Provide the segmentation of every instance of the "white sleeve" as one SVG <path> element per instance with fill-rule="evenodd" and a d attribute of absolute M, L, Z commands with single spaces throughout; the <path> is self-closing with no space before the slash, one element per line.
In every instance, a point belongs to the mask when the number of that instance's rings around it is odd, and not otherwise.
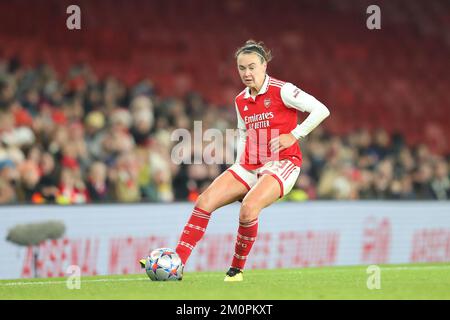
<path fill-rule="evenodd" d="M 303 112 L 308 112 L 310 113 L 306 119 L 293 130 L 291 132 L 295 137 L 297 139 L 305 137 L 325 119 L 331 114 L 327 107 L 311 95 L 303 91 L 291 83 L 285 83 L 282 87 L 280 92 L 283 102 L 287 107 L 296 109 Z"/>
<path fill-rule="evenodd" d="M 240 114 L 236 104 L 235 105 L 237 117 L 237 127 L 239 131 L 239 134 L 237 144 L 237 151 L 236 162 L 239 162 L 241 156 L 245 150 L 245 145 L 247 133 L 245 123 Z"/>

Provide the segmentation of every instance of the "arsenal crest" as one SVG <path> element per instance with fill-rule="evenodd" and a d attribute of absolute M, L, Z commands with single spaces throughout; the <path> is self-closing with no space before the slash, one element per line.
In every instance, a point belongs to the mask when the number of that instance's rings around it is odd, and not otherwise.
<path fill-rule="evenodd" d="M 266 98 L 265 100 L 264 98 L 264 105 L 267 109 L 268 107 L 269 109 L 271 102 L 270 98 Z"/>

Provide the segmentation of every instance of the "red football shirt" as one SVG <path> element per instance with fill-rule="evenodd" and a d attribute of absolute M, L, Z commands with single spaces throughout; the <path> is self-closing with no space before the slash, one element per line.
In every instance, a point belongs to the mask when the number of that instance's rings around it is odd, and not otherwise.
<path fill-rule="evenodd" d="M 236 107 L 238 114 L 238 128 L 245 129 L 241 126 L 245 125 L 246 136 L 245 147 L 238 162 L 247 170 L 253 170 L 259 168 L 269 161 L 289 159 L 297 166 L 301 166 L 302 160 L 302 154 L 298 143 L 293 144 L 292 146 L 279 152 L 279 154 L 272 154 L 269 147 L 270 140 L 278 135 L 289 133 L 297 127 L 298 118 L 297 115 L 297 109 L 286 106 L 282 99 L 281 88 L 287 83 L 267 76 L 260 91 L 255 97 L 250 96 L 248 87 L 240 93 L 235 100 Z"/>

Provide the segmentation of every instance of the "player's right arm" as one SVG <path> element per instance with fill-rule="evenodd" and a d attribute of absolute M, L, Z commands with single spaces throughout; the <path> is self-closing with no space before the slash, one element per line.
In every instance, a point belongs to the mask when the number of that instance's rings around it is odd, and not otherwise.
<path fill-rule="evenodd" d="M 239 111 L 236 102 L 235 105 L 237 117 L 237 125 L 238 133 L 237 150 L 236 163 L 240 162 L 241 157 L 245 151 L 245 146 L 247 134 L 245 123 Z"/>

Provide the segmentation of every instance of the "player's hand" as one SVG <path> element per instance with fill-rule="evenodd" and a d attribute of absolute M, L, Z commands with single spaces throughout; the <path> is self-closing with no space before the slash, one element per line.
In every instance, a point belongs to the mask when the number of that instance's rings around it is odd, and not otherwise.
<path fill-rule="evenodd" d="M 272 153 L 278 153 L 281 151 L 290 147 L 297 142 L 297 139 L 290 133 L 286 134 L 282 134 L 277 137 L 273 138 L 269 143 L 269 147 Z"/>

